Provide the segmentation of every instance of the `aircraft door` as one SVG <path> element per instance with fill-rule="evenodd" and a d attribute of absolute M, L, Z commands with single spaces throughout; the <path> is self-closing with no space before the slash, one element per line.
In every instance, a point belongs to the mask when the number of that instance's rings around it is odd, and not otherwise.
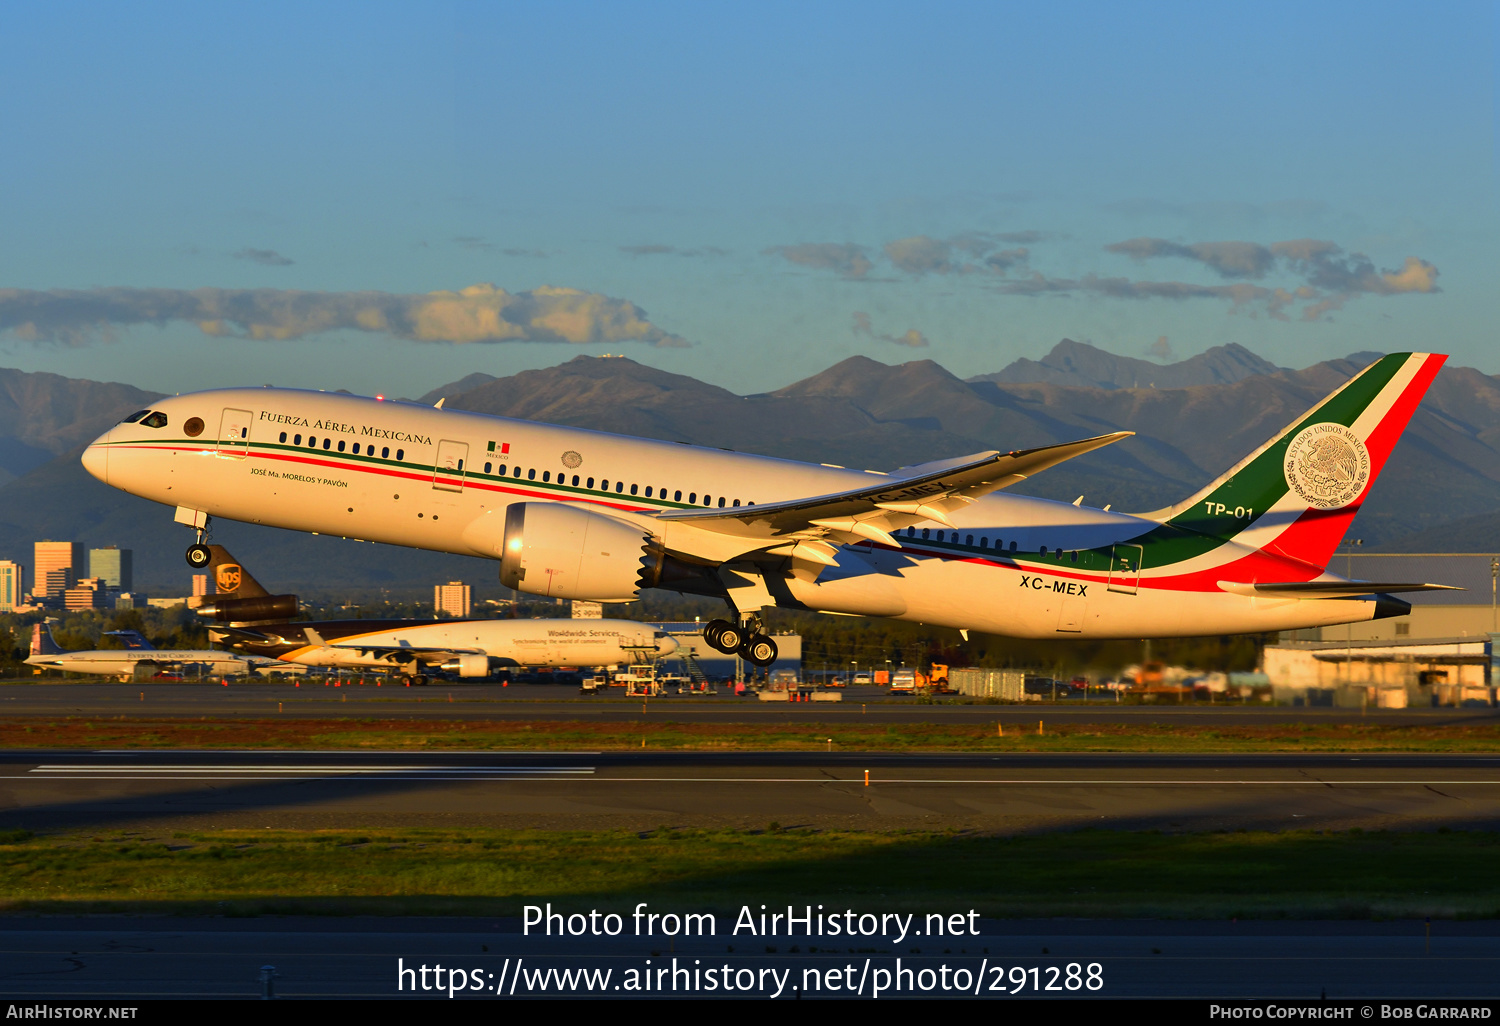
<path fill-rule="evenodd" d="M 248 452 L 250 430 L 254 417 L 250 411 L 228 408 L 224 408 L 222 415 L 217 454 L 222 457 L 241 459 L 245 458 Z"/>
<path fill-rule="evenodd" d="M 463 491 L 463 487 L 468 448 L 467 443 L 449 440 L 440 440 L 438 445 L 433 485 L 434 489 L 457 492 Z"/>
<path fill-rule="evenodd" d="M 1115 544 L 1112 550 L 1108 591 L 1132 595 L 1137 593 L 1143 553 L 1143 546 L 1134 544 Z"/>

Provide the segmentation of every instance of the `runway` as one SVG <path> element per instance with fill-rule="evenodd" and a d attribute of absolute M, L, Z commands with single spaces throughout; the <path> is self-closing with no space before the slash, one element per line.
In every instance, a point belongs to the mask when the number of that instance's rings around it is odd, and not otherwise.
<path fill-rule="evenodd" d="M 978 935 L 940 944 L 880 937 L 851 944 L 809 944 L 805 937 L 749 944 L 720 920 L 717 936 L 674 939 L 635 937 L 588 939 L 524 936 L 518 919 L 263 918 L 241 919 L 13 917 L 0 922 L 0 991 L 13 1000 L 146 1000 L 175 997 L 250 998 L 262 996 L 261 966 L 275 967 L 275 995 L 286 998 L 397 998 L 450 1000 L 446 988 L 432 988 L 433 974 L 398 981 L 398 968 L 444 967 L 479 974 L 483 990 L 460 989 L 453 997 L 498 1000 L 545 996 L 629 996 L 618 989 L 628 971 L 666 967 L 665 986 L 647 997 L 726 997 L 785 1000 L 871 996 L 883 969 L 887 986 L 895 981 L 898 957 L 912 984 L 879 997 L 976 997 L 934 985 L 941 967 L 983 979 L 978 996 L 997 1000 L 1167 997 L 1293 999 L 1328 1005 L 1367 998 L 1482 999 L 1493 997 L 1500 968 L 1500 932 L 1493 921 L 1432 923 L 1430 938 L 1421 922 L 978 920 Z M 730 993 L 693 986 L 690 970 L 671 980 L 672 967 L 687 969 L 725 966 L 751 988 Z M 587 970 L 594 987 L 560 988 L 551 970 Z M 1097 989 L 1065 986 L 1068 963 L 1077 963 L 1082 980 L 1092 966 Z M 1362 1017 L 1357 1004 L 1344 1017 Z"/>
<path fill-rule="evenodd" d="M 1003 832 L 1098 827 L 1121 829 L 1369 829 L 1494 828 L 1500 825 L 1500 756 L 1452 755 L 918 755 L 843 753 L 457 753 L 197 751 L 62 752 L 46 751 L 0 753 L 0 827 L 49 831 L 110 828 L 151 831 L 227 828 L 485 827 L 584 830 L 701 826 L 760 828 L 771 822 L 828 829 L 972 829 Z"/>
<path fill-rule="evenodd" d="M 1389 726 L 1500 723 L 1500 708 L 1412 708 L 1393 711 L 1231 704 L 1217 706 L 1169 702 L 1127 706 L 1103 699 L 1013 704 L 969 704 L 957 695 L 932 703 L 891 697 L 884 687 L 844 688 L 842 702 L 764 702 L 727 694 L 626 700 L 616 692 L 581 698 L 575 688 L 546 686 L 443 683 L 425 688 L 391 686 L 270 683 L 193 684 L 189 683 L 124 684 L 68 681 L 0 685 L 0 718 L 89 716 L 175 718 L 350 718 L 393 720 L 578 720 L 588 722 L 638 722 L 642 716 L 696 723 L 862 722 L 867 723 L 1034 723 L 1040 715 L 1059 724 L 1077 723 L 1268 724 L 1295 722 L 1324 724 L 1355 723 Z"/>

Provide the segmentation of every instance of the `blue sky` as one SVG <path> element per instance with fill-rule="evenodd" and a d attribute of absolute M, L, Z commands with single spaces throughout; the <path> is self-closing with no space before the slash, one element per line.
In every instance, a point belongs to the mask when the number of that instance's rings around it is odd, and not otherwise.
<path fill-rule="evenodd" d="M 1164 343 L 1179 358 L 1231 341 L 1292 367 L 1358 350 L 1434 349 L 1496 374 L 1496 14 L 1494 5 L 1294 4 L 549 4 L 8 5 L 0 49 L 0 130 L 7 141 L 0 202 L 0 365 L 177 390 L 261 382 L 414 395 L 478 369 L 497 375 L 610 351 L 746 392 L 776 388 L 858 352 L 889 363 L 931 357 L 961 376 L 989 372 L 1069 337 L 1137 357 Z"/>

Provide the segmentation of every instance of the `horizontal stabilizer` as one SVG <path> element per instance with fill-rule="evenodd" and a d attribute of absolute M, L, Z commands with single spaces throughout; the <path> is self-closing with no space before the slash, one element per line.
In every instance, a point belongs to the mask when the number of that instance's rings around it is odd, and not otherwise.
<path fill-rule="evenodd" d="M 1465 590 L 1458 587 L 1427 583 L 1401 583 L 1354 581 L 1326 581 L 1271 583 L 1242 583 L 1219 581 L 1217 586 L 1223 591 L 1250 597 L 1271 597 L 1295 599 L 1325 599 L 1408 592 L 1447 590 Z"/>

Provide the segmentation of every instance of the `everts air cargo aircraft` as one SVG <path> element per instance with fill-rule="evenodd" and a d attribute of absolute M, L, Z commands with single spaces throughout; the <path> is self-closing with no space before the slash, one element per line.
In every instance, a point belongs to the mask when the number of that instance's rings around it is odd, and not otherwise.
<path fill-rule="evenodd" d="M 497 559 L 502 584 L 531 594 L 621 602 L 650 587 L 725 598 L 735 616 L 709 624 L 705 640 L 764 665 L 776 658 L 774 642 L 760 631 L 760 609 L 775 606 L 900 619 L 1022 637 L 1128 638 L 1274 631 L 1397 616 L 1410 607 L 1389 594 L 1433 585 L 1351 581 L 1326 572 L 1328 562 L 1445 357 L 1426 353 L 1383 356 L 1200 492 L 1174 505 L 1135 515 L 1000 492 L 1069 458 L 1121 440 L 1127 431 L 1023 451 L 990 451 L 881 473 L 777 459 L 370 398 L 267 387 L 208 391 L 169 398 L 131 416 L 92 443 L 81 458 L 89 473 L 117 488 L 176 507 L 176 519 L 200 532 L 187 560 L 200 567 L 210 559 L 201 534 L 214 517 Z"/>
<path fill-rule="evenodd" d="M 367 620 L 284 622 L 297 608 L 296 595 L 272 595 L 221 545 L 209 545 L 209 563 L 218 593 L 205 598 L 198 608 L 200 615 L 229 624 L 209 628 L 213 639 L 254 655 L 304 667 L 396 670 L 403 684 L 427 685 L 427 671 L 433 667 L 465 677 L 485 677 L 498 667 L 590 667 L 614 665 L 668 656 L 678 648 L 676 640 L 647 623 L 610 619 L 547 619 Z M 258 616 L 272 610 L 283 622 L 263 621 Z"/>
<path fill-rule="evenodd" d="M 201 666 L 213 675 L 236 675 L 276 666 L 275 660 L 252 655 L 242 655 L 216 650 L 158 650 L 138 632 L 131 630 L 104 632 L 108 635 L 120 637 L 126 648 L 79 651 L 64 651 L 55 641 L 47 623 L 33 624 L 33 632 L 27 664 L 44 668 L 117 677 L 123 681 L 148 679 L 160 673 L 190 666 Z"/>

